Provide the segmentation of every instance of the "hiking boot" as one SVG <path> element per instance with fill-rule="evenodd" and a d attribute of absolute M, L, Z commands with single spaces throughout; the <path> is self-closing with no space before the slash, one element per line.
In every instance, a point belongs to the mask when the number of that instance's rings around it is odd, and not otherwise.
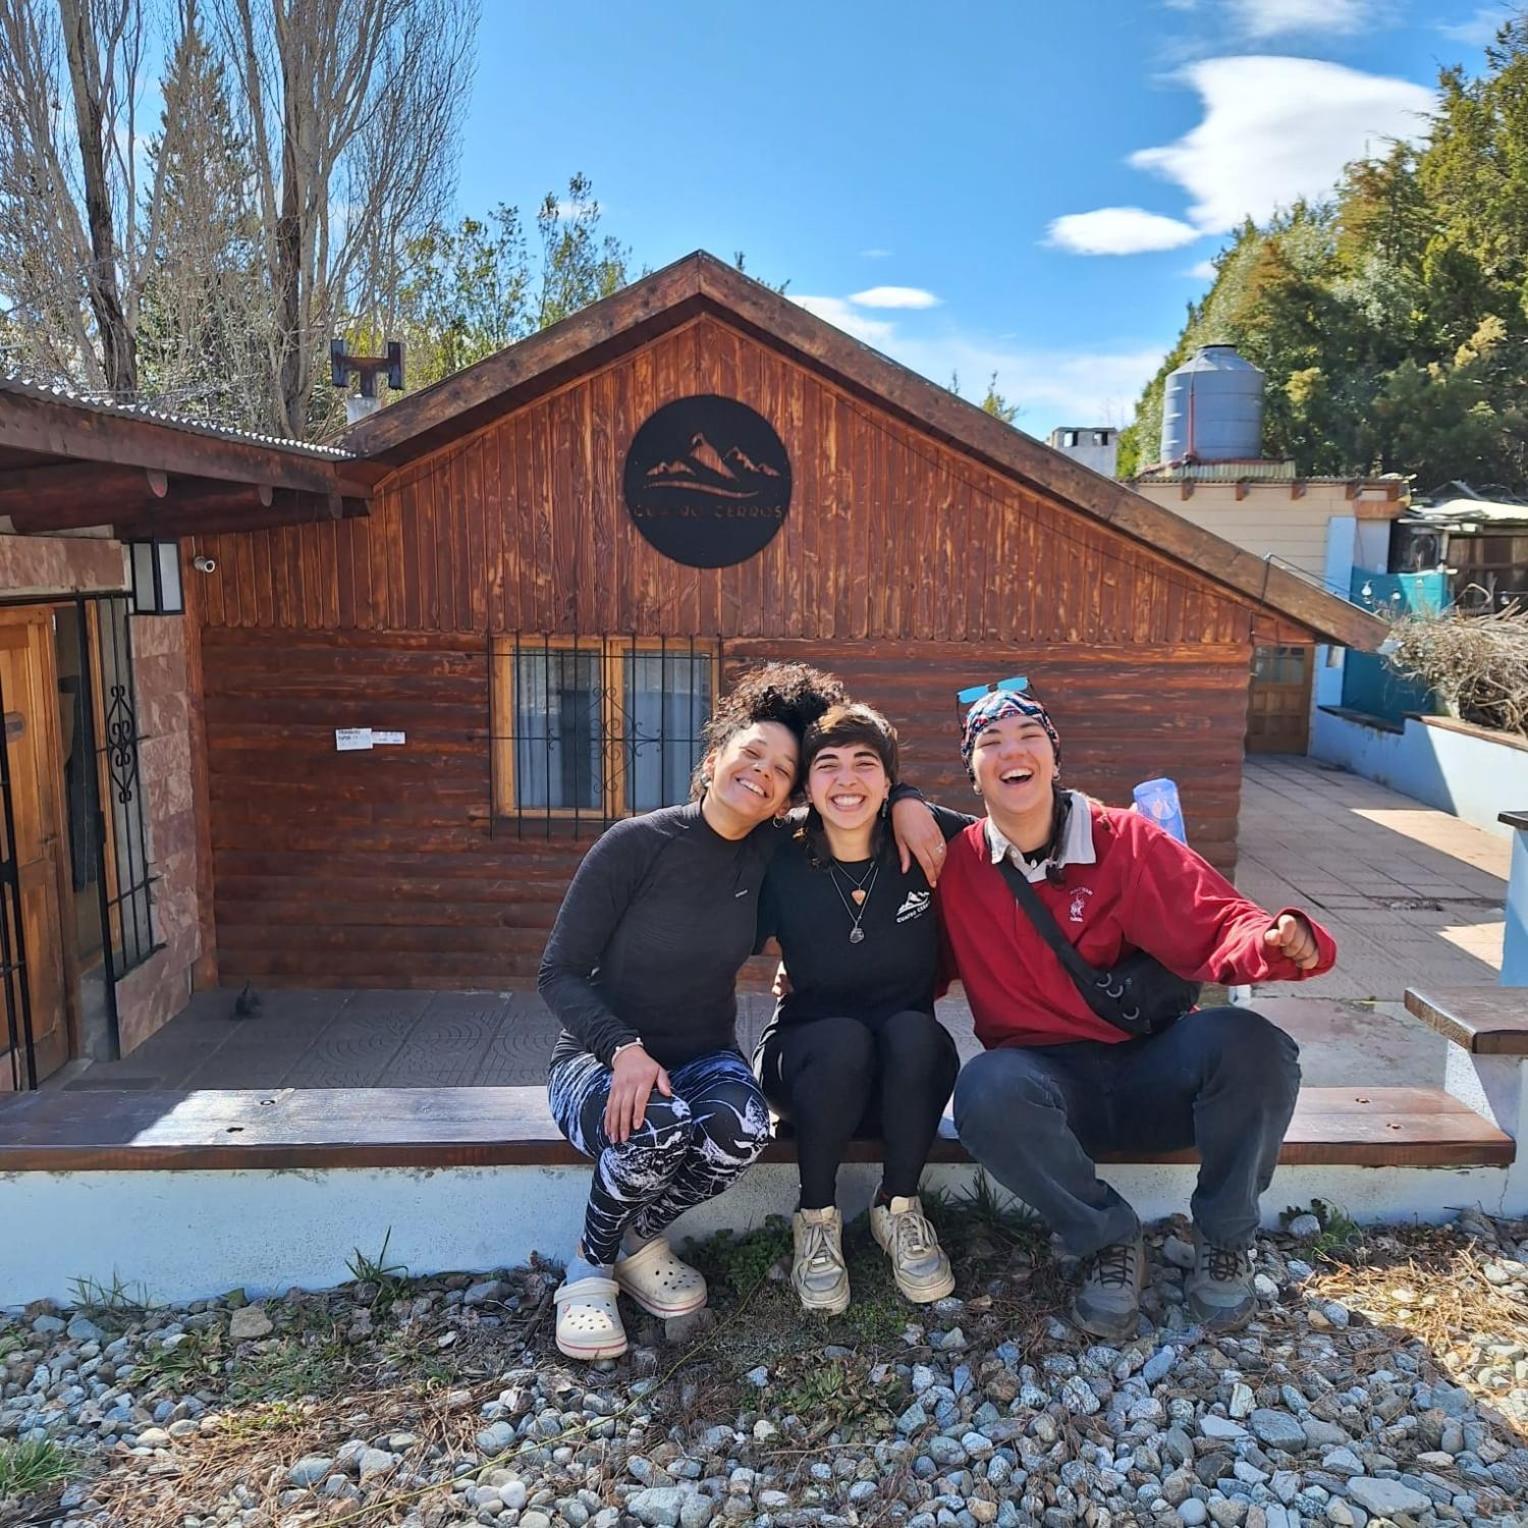
<path fill-rule="evenodd" d="M 1230 1331 L 1245 1325 L 1256 1309 L 1256 1297 L 1253 1285 L 1254 1268 L 1250 1251 L 1216 1245 L 1195 1225 L 1194 1230 L 1195 1264 L 1186 1281 L 1186 1292 L 1190 1312 L 1197 1321 L 1209 1330 Z"/>
<path fill-rule="evenodd" d="M 939 1245 L 935 1231 L 922 1212 L 920 1199 L 916 1196 L 892 1196 L 889 1205 L 874 1204 L 870 1213 L 871 1232 L 876 1242 L 889 1256 L 896 1284 L 903 1296 L 916 1303 L 930 1303 L 953 1293 L 955 1282 L 949 1259 Z"/>
<path fill-rule="evenodd" d="M 805 1309 L 835 1314 L 847 1309 L 850 1297 L 849 1280 L 841 1246 L 842 1216 L 836 1206 L 820 1209 L 798 1210 L 793 1217 L 794 1259 L 791 1282 Z"/>
<path fill-rule="evenodd" d="M 1131 1239 L 1106 1246 L 1083 1260 L 1082 1283 L 1073 1301 L 1072 1316 L 1074 1323 L 1086 1332 L 1110 1342 L 1127 1341 L 1136 1335 L 1139 1317 L 1139 1299 L 1145 1276 L 1145 1254 L 1141 1235 L 1138 1231 Z"/>

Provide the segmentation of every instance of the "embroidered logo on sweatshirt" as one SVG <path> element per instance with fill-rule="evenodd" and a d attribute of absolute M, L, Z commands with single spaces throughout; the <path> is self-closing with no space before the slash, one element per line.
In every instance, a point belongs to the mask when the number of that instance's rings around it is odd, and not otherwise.
<path fill-rule="evenodd" d="M 922 892 L 913 891 L 908 893 L 896 916 L 896 923 L 901 923 L 918 918 L 927 912 L 931 904 L 931 893 L 926 891 Z"/>
<path fill-rule="evenodd" d="M 1086 900 L 1094 894 L 1091 888 L 1079 887 L 1072 892 L 1069 904 L 1069 920 L 1075 923 L 1083 923 L 1086 906 Z"/>

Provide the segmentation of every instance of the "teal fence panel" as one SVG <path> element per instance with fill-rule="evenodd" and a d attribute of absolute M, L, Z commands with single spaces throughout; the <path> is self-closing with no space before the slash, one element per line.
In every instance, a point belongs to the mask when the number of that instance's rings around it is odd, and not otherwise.
<path fill-rule="evenodd" d="M 1382 655 L 1350 651 L 1344 656 L 1343 707 L 1400 724 L 1407 712 L 1432 713 L 1437 709 L 1430 691 L 1425 685 L 1397 674 Z M 1377 613 L 1395 616 L 1403 614 L 1441 611 L 1447 603 L 1446 574 L 1437 570 L 1420 573 L 1381 573 L 1356 570 L 1352 574 L 1351 600 Z"/>

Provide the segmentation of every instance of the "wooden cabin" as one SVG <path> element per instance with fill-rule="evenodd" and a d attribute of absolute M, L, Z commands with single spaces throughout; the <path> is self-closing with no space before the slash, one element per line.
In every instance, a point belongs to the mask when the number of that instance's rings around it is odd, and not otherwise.
<path fill-rule="evenodd" d="M 907 775 L 931 796 L 970 803 L 956 751 L 958 688 L 1023 673 L 1052 707 L 1065 744 L 1065 778 L 1111 801 L 1127 800 L 1134 783 L 1165 773 L 1180 784 L 1191 842 L 1226 872 L 1233 871 L 1251 653 L 1256 645 L 1318 641 L 1372 647 L 1382 634 L 1373 617 L 1102 477 L 916 375 L 711 257 L 696 253 L 549 329 L 362 420 L 339 443 L 373 481 L 366 514 L 192 536 L 190 550 L 216 564 L 197 584 L 217 971 L 225 984 L 501 988 L 531 983 L 550 923 L 578 857 L 612 818 L 685 798 L 710 700 L 748 663 L 797 657 L 831 670 L 899 727 Z"/>

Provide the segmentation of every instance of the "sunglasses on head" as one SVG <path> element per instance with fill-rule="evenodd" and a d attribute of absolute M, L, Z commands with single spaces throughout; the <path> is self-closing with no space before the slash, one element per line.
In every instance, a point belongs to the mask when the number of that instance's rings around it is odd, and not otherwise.
<path fill-rule="evenodd" d="M 957 701 L 961 704 L 972 704 L 990 693 L 1004 691 L 1021 693 L 1027 690 L 1029 682 L 1026 676 L 1015 676 L 992 682 L 968 687 L 957 691 Z"/>

